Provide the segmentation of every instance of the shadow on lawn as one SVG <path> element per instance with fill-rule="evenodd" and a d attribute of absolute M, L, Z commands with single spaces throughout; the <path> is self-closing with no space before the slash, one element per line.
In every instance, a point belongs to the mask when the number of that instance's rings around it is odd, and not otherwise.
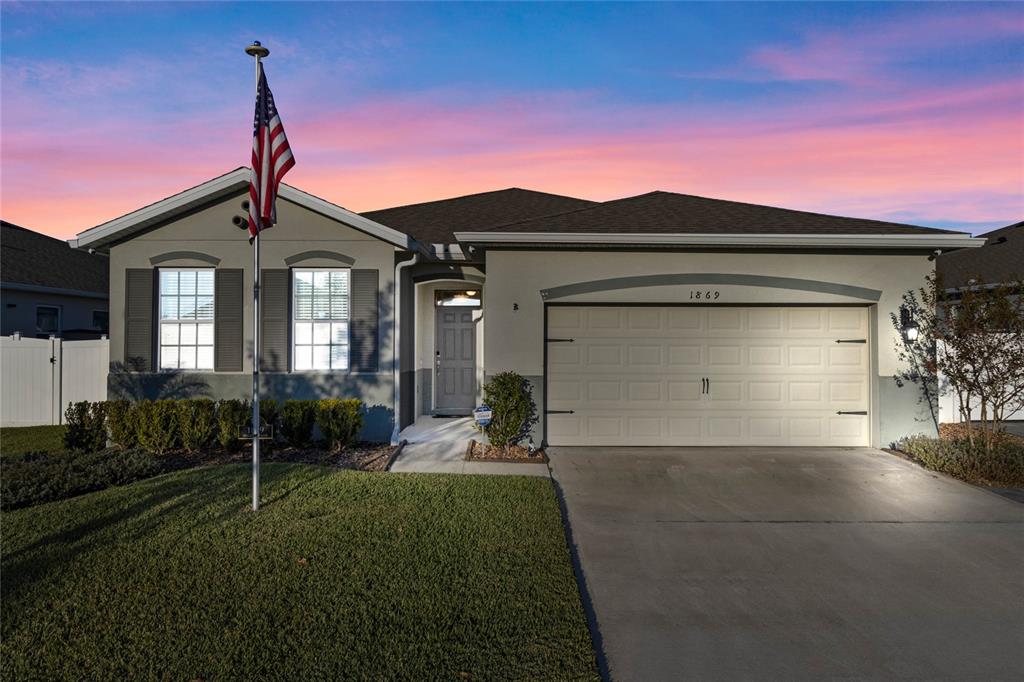
<path fill-rule="evenodd" d="M 141 493 L 129 504 L 95 516 L 88 513 L 88 507 L 106 502 L 88 498 L 79 498 L 54 504 L 80 504 L 85 506 L 74 518 L 86 517 L 84 522 L 70 524 L 13 552 L 3 551 L 2 564 L 3 580 L 0 586 L 0 595 L 6 606 L 23 596 L 37 583 L 66 568 L 77 559 L 95 550 L 141 541 L 160 535 L 166 540 L 170 532 L 183 538 L 198 527 L 240 518 L 257 519 L 249 510 L 250 468 L 245 465 L 220 465 L 183 474 L 170 474 L 134 484 Z M 270 508 L 296 491 L 332 473 L 331 469 L 309 467 L 306 477 L 264 499 L 264 509 Z M 263 467 L 262 480 L 265 490 L 289 475 L 287 467 Z M 18 513 L 33 514 L 32 507 Z"/>

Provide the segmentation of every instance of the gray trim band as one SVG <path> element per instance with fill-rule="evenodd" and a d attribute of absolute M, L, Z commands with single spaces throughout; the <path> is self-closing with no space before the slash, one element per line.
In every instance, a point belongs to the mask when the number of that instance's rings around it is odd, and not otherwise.
<path fill-rule="evenodd" d="M 284 259 L 285 264 L 290 266 L 303 261 L 320 258 L 340 262 L 350 266 L 356 263 L 354 258 L 335 252 L 323 250 L 312 250 L 290 256 Z"/>
<path fill-rule="evenodd" d="M 540 290 L 541 298 L 546 301 L 582 294 L 623 289 L 686 284 L 707 284 L 751 286 L 795 290 L 838 295 L 873 301 L 879 301 L 882 291 L 867 288 L 822 281 L 783 277 L 725 273 L 680 273 L 636 276 L 587 281 Z"/>
<path fill-rule="evenodd" d="M 155 265 L 169 261 L 176 260 L 198 260 L 216 266 L 221 262 L 221 259 L 211 255 L 199 252 L 189 251 L 175 251 L 153 256 L 149 260 L 152 265 Z"/>

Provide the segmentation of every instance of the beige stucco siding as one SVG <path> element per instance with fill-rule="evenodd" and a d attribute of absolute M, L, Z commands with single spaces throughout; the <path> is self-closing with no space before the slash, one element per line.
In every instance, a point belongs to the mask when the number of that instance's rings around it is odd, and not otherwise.
<path fill-rule="evenodd" d="M 693 291 L 719 291 L 716 304 L 869 304 L 873 335 L 871 349 L 874 366 L 873 413 L 875 428 L 873 444 L 880 445 L 905 432 L 927 432 L 931 429 L 918 403 L 916 388 L 896 389 L 890 378 L 897 369 L 895 345 L 899 338 L 888 317 L 898 310 L 903 292 L 921 286 L 934 265 L 923 255 L 804 253 L 735 253 L 703 252 L 683 253 L 507 251 L 493 250 L 488 253 L 485 345 L 487 349 L 485 368 L 487 376 L 508 369 L 535 379 L 544 375 L 544 290 L 598 280 L 659 275 L 698 275 L 696 282 L 676 285 L 615 288 L 550 298 L 550 302 L 633 303 L 700 303 L 690 298 Z M 871 296 L 760 286 L 698 283 L 700 274 L 751 275 L 773 279 L 792 278 L 880 291 L 877 302 Z"/>

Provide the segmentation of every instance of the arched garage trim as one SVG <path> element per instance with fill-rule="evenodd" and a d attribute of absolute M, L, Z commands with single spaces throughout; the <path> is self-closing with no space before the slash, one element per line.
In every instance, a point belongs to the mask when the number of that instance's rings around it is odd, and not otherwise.
<path fill-rule="evenodd" d="M 732 285 L 805 291 L 843 296 L 873 301 L 880 300 L 881 291 L 868 288 L 824 281 L 772 276 L 725 273 L 677 273 L 634 276 L 594 280 L 540 290 L 543 301 L 550 301 L 571 296 L 599 292 L 636 288 L 679 285 Z"/>

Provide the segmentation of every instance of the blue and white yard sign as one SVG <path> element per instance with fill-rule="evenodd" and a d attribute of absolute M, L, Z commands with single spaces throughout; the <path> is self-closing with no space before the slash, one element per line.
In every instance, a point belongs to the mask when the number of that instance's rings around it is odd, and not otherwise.
<path fill-rule="evenodd" d="M 489 425 L 492 419 L 492 412 L 490 407 L 486 405 L 481 405 L 473 410 L 473 415 L 477 424 L 481 426 L 485 426 Z"/>

